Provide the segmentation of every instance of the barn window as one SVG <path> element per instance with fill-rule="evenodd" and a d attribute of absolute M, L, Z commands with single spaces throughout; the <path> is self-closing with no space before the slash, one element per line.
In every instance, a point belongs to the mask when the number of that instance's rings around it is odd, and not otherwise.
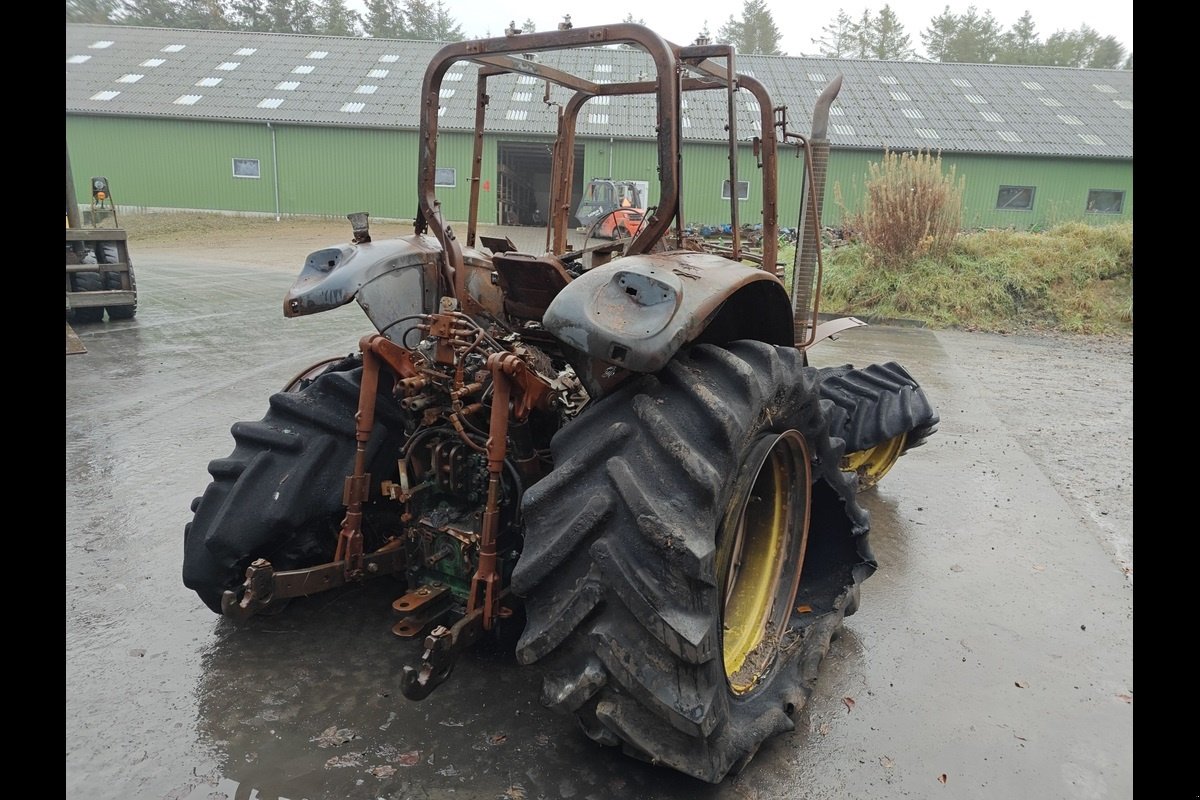
<path fill-rule="evenodd" d="M 996 208 L 1003 210 L 1031 210 L 1034 202 L 1035 187 L 1027 186 L 1000 186 L 998 194 Z"/>
<path fill-rule="evenodd" d="M 749 186 L 748 182 L 739 180 L 737 182 L 738 200 L 747 200 L 749 191 Z M 722 186 L 721 195 L 722 199 L 731 199 L 730 188 L 730 180 L 724 180 Z"/>
<path fill-rule="evenodd" d="M 444 187 L 456 187 L 456 168 L 451 168 L 437 167 L 435 170 L 435 186 Z"/>
<path fill-rule="evenodd" d="M 1125 192 L 1117 190 L 1089 190 L 1086 211 L 1090 213 L 1113 214 L 1118 214 L 1122 213 Z"/>
<path fill-rule="evenodd" d="M 232 162 L 233 166 L 233 176 L 239 178 L 260 178 L 260 163 L 259 159 L 244 158 L 233 158 Z"/>

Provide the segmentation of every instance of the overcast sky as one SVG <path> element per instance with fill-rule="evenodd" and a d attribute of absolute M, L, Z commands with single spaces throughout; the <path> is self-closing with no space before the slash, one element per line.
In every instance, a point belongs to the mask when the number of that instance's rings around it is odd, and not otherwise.
<path fill-rule="evenodd" d="M 445 0 L 446 5 L 469 38 L 501 35 L 515 13 L 517 25 L 530 17 L 540 30 L 554 30 L 564 13 L 570 13 L 575 26 L 607 24 L 620 21 L 629 12 L 675 44 L 691 44 L 705 23 L 714 35 L 731 14 L 740 16 L 742 3 L 735 0 L 689 0 L 679 3 L 656 2 L 639 4 L 564 2 L 560 0 L 527 0 L 518 6 L 487 0 Z M 1130 52 L 1133 42 L 1133 16 L 1131 0 L 1102 0 L 1085 4 L 1076 0 L 1043 5 L 1024 0 L 995 0 L 975 4 L 979 11 L 989 10 L 1004 29 L 1009 28 L 1026 10 L 1030 10 L 1042 41 L 1059 29 L 1075 30 L 1085 22 L 1104 36 L 1114 35 Z M 767 0 L 767 5 L 783 35 L 781 49 L 788 55 L 817 55 L 819 48 L 811 40 L 822 37 L 822 30 L 837 13 L 839 5 L 817 6 L 792 0 Z M 946 0 L 895 0 L 889 4 L 899 18 L 918 53 L 924 52 L 920 34 L 947 5 Z M 853 17 L 860 17 L 865 7 L 876 13 L 883 4 L 850 4 L 840 6 Z M 969 3 L 948 3 L 955 14 L 966 12 Z"/>

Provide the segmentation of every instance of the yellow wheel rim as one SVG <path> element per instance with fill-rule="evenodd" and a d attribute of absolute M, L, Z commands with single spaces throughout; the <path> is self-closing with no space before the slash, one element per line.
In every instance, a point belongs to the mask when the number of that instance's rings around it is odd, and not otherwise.
<path fill-rule="evenodd" d="M 847 454 L 843 457 L 840 467 L 843 472 L 853 472 L 858 475 L 860 491 L 875 486 L 894 465 L 904 450 L 907 434 L 901 434 L 871 448 Z"/>
<path fill-rule="evenodd" d="M 808 524 L 811 481 L 807 448 L 803 437 L 795 430 L 763 438 L 752 451 L 742 476 L 750 488 L 743 493 L 735 513 L 728 518 L 720 537 L 724 594 L 722 622 L 722 652 L 727 680 L 734 695 L 751 693 L 774 662 L 799 581 Z"/>

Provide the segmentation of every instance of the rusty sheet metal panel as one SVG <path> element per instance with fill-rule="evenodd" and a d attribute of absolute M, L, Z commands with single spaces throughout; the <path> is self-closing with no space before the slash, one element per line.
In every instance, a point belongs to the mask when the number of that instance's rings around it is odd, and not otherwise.
<path fill-rule="evenodd" d="M 564 288 L 545 311 L 543 326 L 564 342 L 590 357 L 635 372 L 651 373 L 663 368 L 682 345 L 699 338 L 727 301 L 745 292 L 755 295 L 753 312 L 763 340 L 782 345 L 791 343 L 791 311 L 785 288 L 773 274 L 713 254 L 690 252 L 628 256 L 589 271 Z"/>

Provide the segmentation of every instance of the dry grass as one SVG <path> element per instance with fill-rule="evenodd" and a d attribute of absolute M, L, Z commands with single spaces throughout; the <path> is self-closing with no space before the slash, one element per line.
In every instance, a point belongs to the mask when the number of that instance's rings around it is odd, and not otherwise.
<path fill-rule="evenodd" d="M 959 235 L 944 257 L 924 256 L 900 267 L 878 262 L 870 248 L 861 243 L 835 249 L 827 255 L 822 311 L 917 320 L 936 327 L 957 327 L 1001 332 L 1036 329 L 1095 334 L 1132 332 L 1133 239 L 1132 222 L 1098 227 L 1072 222 L 1040 233 L 995 230 Z"/>

